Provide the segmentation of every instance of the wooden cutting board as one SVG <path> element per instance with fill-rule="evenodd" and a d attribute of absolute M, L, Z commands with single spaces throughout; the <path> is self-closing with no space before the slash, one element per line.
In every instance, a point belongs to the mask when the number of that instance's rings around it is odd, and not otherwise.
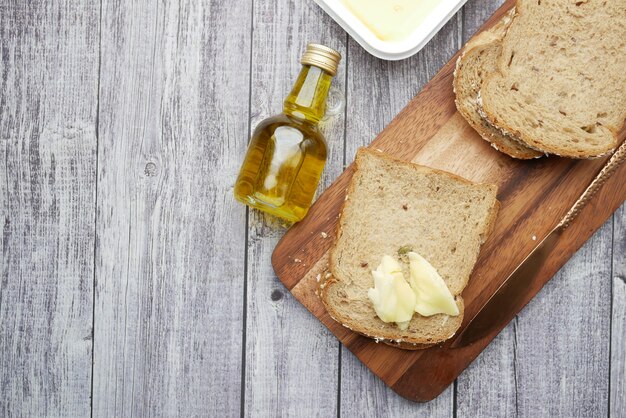
<path fill-rule="evenodd" d="M 496 151 L 477 135 L 456 110 L 452 88 L 453 72 L 457 56 L 455 55 L 374 141 L 370 146 L 401 159 L 448 171 L 474 181 L 498 184 L 501 207 L 493 233 L 483 247 L 470 281 L 463 293 L 466 306 L 465 320 L 472 318 L 505 279 L 560 220 L 604 165 L 608 157 L 594 160 L 574 160 L 552 157 L 529 161 L 518 161 Z M 292 294 L 323 323 L 375 374 L 400 395 L 415 401 L 428 401 L 439 395 L 478 355 L 502 329 L 497 329 L 482 340 L 466 347 L 451 349 L 443 345 L 419 351 L 400 350 L 361 336 L 343 327 L 330 318 L 315 293 L 317 274 L 323 274 L 327 264 L 327 253 L 333 242 L 338 216 L 354 169 L 351 165 L 319 198 L 305 219 L 291 228 L 276 247 L 272 259 L 275 272 Z M 510 306 L 501 313 L 507 324 L 626 199 L 626 165 L 622 165 L 566 231 L 552 256 L 528 286 L 523 302 Z M 513 4 L 512 0 L 505 3 L 484 26 L 482 30 L 494 24 Z M 626 132 L 621 130 L 620 143 Z"/>

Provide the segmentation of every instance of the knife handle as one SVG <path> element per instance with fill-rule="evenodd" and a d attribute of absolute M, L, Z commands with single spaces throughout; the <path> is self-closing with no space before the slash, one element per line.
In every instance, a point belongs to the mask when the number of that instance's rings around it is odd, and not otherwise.
<path fill-rule="evenodd" d="M 626 141 L 624 141 L 620 147 L 615 151 L 611 157 L 598 174 L 589 185 L 560 222 L 556 228 L 566 229 L 570 224 L 600 188 L 610 177 L 623 161 L 626 160 Z"/>

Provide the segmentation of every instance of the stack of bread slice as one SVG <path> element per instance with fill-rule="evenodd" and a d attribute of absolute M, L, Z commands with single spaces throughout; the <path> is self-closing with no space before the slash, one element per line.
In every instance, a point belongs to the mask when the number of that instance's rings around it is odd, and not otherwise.
<path fill-rule="evenodd" d="M 462 322 L 464 309 L 461 293 L 467 284 L 478 257 L 481 246 L 493 229 L 499 206 L 496 196 L 497 186 L 473 183 L 450 173 L 394 159 L 377 151 L 359 149 L 355 161 L 356 169 L 340 216 L 336 241 L 330 253 L 328 272 L 318 286 L 320 297 L 330 315 L 337 321 L 356 332 L 397 347 L 407 349 L 420 349 L 447 340 L 456 333 Z M 452 316 L 442 313 L 426 316 L 415 313 L 404 330 L 395 324 L 382 321 L 368 296 L 368 289 L 375 287 L 372 274 L 384 255 L 393 257 L 408 270 L 407 262 L 402 262 L 402 249 L 417 252 L 437 270 L 457 304 L 459 315 Z"/>
<path fill-rule="evenodd" d="M 477 132 L 495 148 L 515 158 L 528 159 L 550 154 L 574 158 L 593 158 L 609 153 L 617 146 L 618 134 L 626 119 L 626 0 L 518 0 L 515 8 L 505 15 L 496 25 L 473 38 L 464 48 L 457 62 L 454 85 L 458 110 Z"/>

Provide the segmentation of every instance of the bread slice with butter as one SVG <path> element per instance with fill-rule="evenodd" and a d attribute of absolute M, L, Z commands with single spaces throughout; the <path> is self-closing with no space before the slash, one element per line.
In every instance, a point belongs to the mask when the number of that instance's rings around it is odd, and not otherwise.
<path fill-rule="evenodd" d="M 481 116 L 478 101 L 478 95 L 485 78 L 496 70 L 496 64 L 502 50 L 502 40 L 516 10 L 513 8 L 495 25 L 491 29 L 481 32 L 470 40 L 465 46 L 457 61 L 454 76 L 455 103 L 460 113 L 482 138 L 489 142 L 497 150 L 505 153 L 514 158 L 523 159 L 529 159 L 541 157 L 543 153 L 527 147 L 492 125 Z"/>
<path fill-rule="evenodd" d="M 356 155 L 356 168 L 340 217 L 335 245 L 330 251 L 329 274 L 320 284 L 320 297 L 328 312 L 336 321 L 358 333 L 406 349 L 419 349 L 444 341 L 453 336 L 462 323 L 464 308 L 461 292 L 466 286 L 483 243 L 492 230 L 499 206 L 494 185 L 476 184 L 446 172 L 394 159 L 379 152 L 361 148 Z M 372 271 L 376 269 L 385 253 L 401 260 L 409 250 L 418 253 L 432 265 L 444 280 L 458 307 L 459 315 L 436 314 L 431 316 L 413 315 L 406 330 L 402 330 L 394 323 L 383 322 L 377 315 L 367 291 L 374 286 Z M 408 259 L 403 264 L 408 278 Z"/>

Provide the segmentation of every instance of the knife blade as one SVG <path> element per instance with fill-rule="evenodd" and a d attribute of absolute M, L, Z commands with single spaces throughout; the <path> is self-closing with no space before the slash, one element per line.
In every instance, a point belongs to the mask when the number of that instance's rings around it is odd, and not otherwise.
<path fill-rule="evenodd" d="M 626 140 L 614 153 L 563 218 L 515 269 L 447 347 L 454 348 L 466 346 L 474 343 L 489 335 L 495 329 L 501 329 L 512 319 L 502 315 L 506 307 L 519 305 L 519 309 L 524 308 L 523 299 L 526 294 L 525 292 L 533 283 L 542 267 L 558 242 L 563 232 L 570 224 L 599 189 L 626 158 Z"/>

